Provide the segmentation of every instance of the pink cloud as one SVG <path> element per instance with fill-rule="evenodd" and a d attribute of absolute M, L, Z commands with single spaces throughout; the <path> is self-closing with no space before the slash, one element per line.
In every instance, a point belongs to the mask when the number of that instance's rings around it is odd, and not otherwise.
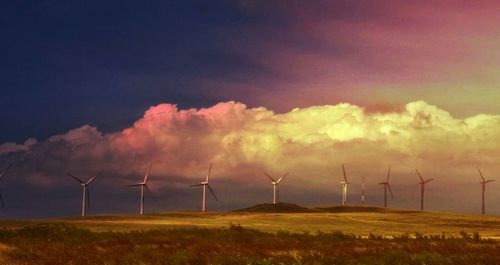
<path fill-rule="evenodd" d="M 151 183 L 153 190 L 171 187 L 179 188 L 202 178 L 210 162 L 214 163 L 214 180 L 242 187 L 267 184 L 262 176 L 263 169 L 278 174 L 289 172 L 294 180 L 287 185 L 305 188 L 305 194 L 334 188 L 337 166 L 345 162 L 357 176 L 365 176 L 368 182 L 376 182 L 383 176 L 388 164 L 393 164 L 397 181 L 402 183 L 414 181 L 413 168 L 417 167 L 457 185 L 475 182 L 474 165 L 479 165 L 489 172 L 500 170 L 497 162 L 500 157 L 500 116 L 483 114 L 463 119 L 455 118 L 446 111 L 421 101 L 408 103 L 402 108 L 382 107 L 371 110 L 347 103 L 295 109 L 287 113 L 277 114 L 264 108 L 250 108 L 239 102 L 223 102 L 207 108 L 182 110 L 171 104 L 162 104 L 152 107 L 130 127 L 118 132 L 103 134 L 95 128 L 87 125 L 50 138 L 45 142 L 27 141 L 24 145 L 6 144 L 2 145 L 3 150 L 14 150 L 19 159 L 23 161 L 16 174 L 26 177 L 28 184 L 50 188 L 69 181 L 66 172 L 82 175 L 92 175 L 103 169 L 107 178 L 102 179 L 117 186 L 141 179 L 149 165 L 153 163 L 153 177 Z M 12 157 L 13 153 L 3 152 L 1 158 Z M 436 182 L 436 186 L 446 190 L 446 185 Z M 332 187 L 325 186 L 326 179 L 332 181 Z"/>

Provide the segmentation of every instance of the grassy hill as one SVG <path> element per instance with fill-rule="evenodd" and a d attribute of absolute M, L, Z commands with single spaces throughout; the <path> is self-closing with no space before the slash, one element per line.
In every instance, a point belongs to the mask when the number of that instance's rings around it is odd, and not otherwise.
<path fill-rule="evenodd" d="M 237 212 L 247 212 L 270 213 L 304 213 L 317 212 L 317 210 L 299 206 L 295 204 L 287 203 L 281 203 L 275 204 L 269 203 L 265 203 L 263 204 L 258 204 L 247 208 L 236 210 L 234 211 Z"/>

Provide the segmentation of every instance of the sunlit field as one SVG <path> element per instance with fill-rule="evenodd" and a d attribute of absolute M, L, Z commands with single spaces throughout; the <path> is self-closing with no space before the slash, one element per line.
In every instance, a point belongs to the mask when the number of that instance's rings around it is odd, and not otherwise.
<path fill-rule="evenodd" d="M 3 220 L 0 232 L 0 264 L 500 264 L 500 216 L 484 216 L 464 214 L 421 212 L 354 207 L 333 207 L 297 213 L 293 212 L 174 212 L 150 214 L 143 216 L 97 216 L 82 218 L 50 219 L 25 221 Z"/>

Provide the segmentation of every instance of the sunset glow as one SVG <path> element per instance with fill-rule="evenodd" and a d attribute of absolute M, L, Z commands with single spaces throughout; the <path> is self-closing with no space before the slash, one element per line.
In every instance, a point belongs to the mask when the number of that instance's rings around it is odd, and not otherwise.
<path fill-rule="evenodd" d="M 73 213 L 79 198 L 70 192 L 72 181 L 66 174 L 91 175 L 102 170 L 104 175 L 95 182 L 96 213 L 133 212 L 129 204 L 135 198 L 122 185 L 137 182 L 152 163 L 150 185 L 162 200 L 150 205 L 153 210 L 196 209 L 199 194 L 188 186 L 203 177 L 210 163 L 214 163 L 213 184 L 222 200 L 210 206 L 223 211 L 268 200 L 269 189 L 264 170 L 280 175 L 290 171 L 289 181 L 281 187 L 283 200 L 311 205 L 339 203 L 340 199 L 341 164 L 345 164 L 353 183 L 349 188 L 348 202 L 359 203 L 362 176 L 367 180 L 367 203 L 381 205 L 383 189 L 377 183 L 384 180 L 388 165 L 392 165 L 395 196 L 392 206 L 413 209 L 419 206 L 419 181 L 415 168 L 434 181 L 427 189 L 426 206 L 430 210 L 475 213 L 479 212 L 481 189 L 477 166 L 490 178 L 497 178 L 500 167 L 500 1 L 322 1 L 240 1 L 211 2 L 172 1 L 141 6 L 127 1 L 123 4 L 11 3 L 2 8 L 2 17 L 12 28 L 3 28 L 0 121 L 0 170 L 15 162 L 4 184 L 8 201 L 14 205 L 11 216 L 41 216 Z M 489 212 L 500 215 L 500 181 L 488 185 L 486 196 Z M 44 204 L 51 205 L 51 212 L 40 212 Z"/>

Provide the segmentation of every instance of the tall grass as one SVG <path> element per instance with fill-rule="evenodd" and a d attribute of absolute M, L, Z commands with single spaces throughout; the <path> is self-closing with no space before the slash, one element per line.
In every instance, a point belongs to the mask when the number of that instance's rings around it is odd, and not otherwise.
<path fill-rule="evenodd" d="M 244 228 L 238 225 L 217 229 L 192 228 L 180 229 L 163 229 L 143 231 L 119 232 L 95 232 L 64 224 L 43 224 L 17 229 L 0 229 L 0 264 L 16 265 L 21 264 L 31 265 L 44 264 L 57 265 L 104 264 L 108 265 L 177 264 L 361 264 L 441 264 L 467 265 L 474 264 L 500 264 L 500 243 L 492 240 L 484 240 L 477 234 L 463 233 L 459 236 L 448 236 L 404 235 L 390 239 L 375 236 L 363 238 L 341 232 L 325 233 L 290 233 L 286 232 L 268 233 Z"/>

